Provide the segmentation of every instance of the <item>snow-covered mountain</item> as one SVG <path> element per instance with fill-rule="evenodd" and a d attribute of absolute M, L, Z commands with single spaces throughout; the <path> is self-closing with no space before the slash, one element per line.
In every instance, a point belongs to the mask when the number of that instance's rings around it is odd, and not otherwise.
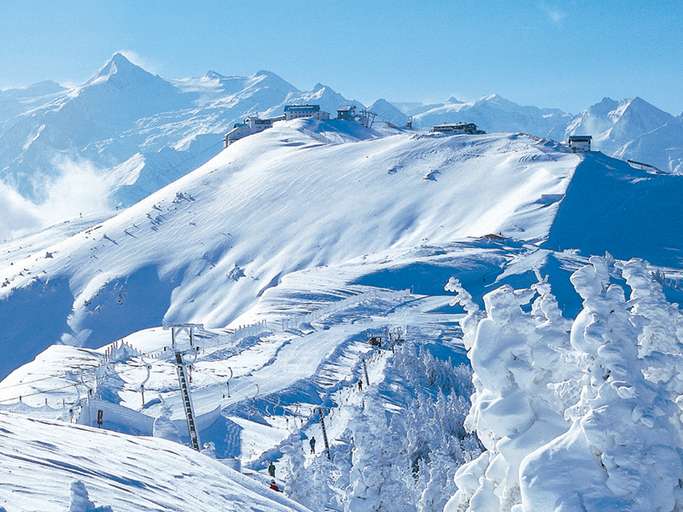
<path fill-rule="evenodd" d="M 683 147 L 683 125 L 673 116 L 657 108 L 639 97 L 617 101 L 610 98 L 605 98 L 574 118 L 567 127 L 567 135 L 576 134 L 592 134 L 596 149 L 623 159 L 631 159 L 651 164 L 665 171 L 676 172 L 680 169 L 680 160 Z"/>
<path fill-rule="evenodd" d="M 331 113 L 341 105 L 363 106 L 360 102 L 346 98 L 327 85 L 317 84 L 311 91 L 302 91 L 273 73 L 261 70 L 248 77 L 226 76 L 212 70 L 197 78 L 168 80 L 146 71 L 117 53 L 82 86 L 66 89 L 52 82 L 44 82 L 25 89 L 0 91 L 0 179 L 33 202 L 45 199 L 52 181 L 75 165 L 96 169 L 114 204 L 126 206 L 143 198 L 205 162 L 220 150 L 222 138 L 235 122 L 250 114 L 278 115 L 286 103 L 316 103 Z M 638 98 L 619 102 L 607 99 L 575 117 L 558 110 L 518 105 L 497 95 L 490 95 L 468 103 L 453 97 L 439 104 L 401 104 L 400 108 L 383 99 L 371 105 L 381 119 L 403 127 L 409 115 L 414 116 L 415 126 L 426 128 L 437 123 L 459 121 L 474 122 L 488 132 L 521 132 L 559 140 L 572 133 L 589 132 L 595 136 L 596 147 L 613 156 L 643 161 L 673 173 L 680 169 L 681 121 Z"/>
<path fill-rule="evenodd" d="M 0 90 L 0 128 L 9 119 L 38 105 L 45 103 L 59 94 L 65 92 L 66 89 L 57 83 L 50 81 L 44 81 L 25 88 Z"/>
<path fill-rule="evenodd" d="M 406 126 L 405 125 L 408 120 L 410 118 L 397 107 L 384 99 L 377 99 L 369 108 L 369 110 L 377 114 L 379 120 L 382 121 L 388 122 L 398 127 Z"/>
<path fill-rule="evenodd" d="M 301 91 L 271 72 L 260 71 L 249 77 L 224 76 L 212 71 L 199 78 L 169 81 L 145 71 L 118 53 L 91 78 L 82 85 L 70 90 L 37 85 L 22 93 L 32 100 L 19 101 L 17 91 L 6 91 L 0 96 L 4 121 L 0 123 L 0 177 L 25 196 L 37 200 L 43 199 L 46 190 L 45 179 L 59 174 L 59 161 L 66 159 L 89 162 L 102 171 L 102 179 L 109 183 L 114 203 L 131 204 L 196 167 L 220 151 L 223 137 L 233 123 L 252 113 L 279 114 L 286 103 L 317 102 L 325 109 L 333 111 L 342 104 L 361 104 L 346 99 L 328 87 L 319 84 L 311 92 Z"/>
<path fill-rule="evenodd" d="M 569 115 L 557 109 L 543 109 L 531 106 L 521 106 L 498 95 L 494 94 L 480 98 L 475 101 L 465 102 L 452 97 L 442 104 L 430 104 L 419 110 L 412 110 L 416 126 L 428 127 L 436 124 L 456 121 L 476 123 L 481 129 L 492 132 L 523 132 L 557 140 L 561 140 L 564 128 L 570 119 Z"/>
<path fill-rule="evenodd" d="M 494 503 L 498 494 L 537 502 L 566 488 L 501 455 L 512 435 L 520 459 L 571 426 L 562 401 L 582 395 L 578 386 L 593 386 L 598 367 L 582 368 L 583 361 L 597 361 L 570 350 L 567 318 L 576 318 L 577 333 L 587 320 L 603 313 L 606 322 L 624 321 L 626 298 L 605 282 L 570 283 L 569 276 L 609 250 L 608 259 L 647 258 L 653 266 L 640 272 L 670 297 L 680 298 L 683 177 L 634 170 L 627 163 L 596 153 L 572 154 L 567 146 L 516 132 L 458 136 L 366 129 L 353 122 L 296 120 L 237 141 L 207 163 L 108 219 L 79 219 L 0 246 L 0 317 L 10 319 L 0 336 L 0 507 L 35 510 L 19 501 L 54 496 L 53 510 L 68 503 L 67 489 L 79 479 L 100 507 L 111 504 L 118 511 L 138 511 L 180 474 L 180 489 L 167 498 L 181 510 L 186 487 L 201 478 L 202 498 L 227 506 L 248 499 L 272 511 L 268 467 L 274 462 L 276 485 L 310 509 L 441 511 L 449 498 L 475 503 L 477 492 Z M 176 349 L 187 352 L 198 435 L 205 444 L 200 455 L 167 442 L 188 443 L 182 402 L 167 323 L 203 323 L 195 328 L 194 346 L 178 337 Z M 566 459 L 576 452 L 585 463 L 577 490 L 609 491 L 598 484 L 617 472 L 606 457 L 601 467 L 589 449 L 556 451 Z M 185 82 L 183 88 L 238 88 L 242 92 L 249 83 L 216 75 Z M 564 343 L 568 383 L 558 382 L 554 340 Z M 471 298 L 456 304 L 443 287 L 452 275 Z M 49 490 L 29 482 L 26 472 L 44 474 Z M 498 479 L 489 462 L 510 468 L 510 478 Z M 630 396 L 618 372 L 605 381 Z M 473 380 L 480 392 L 465 423 Z M 662 479 L 662 500 L 672 494 L 673 478 Z M 90 464 L 94 443 L 108 455 Z M 213 458 L 240 470 L 254 482 L 221 467 Z M 593 326 L 589 335 L 609 337 L 609 329 Z M 368 343 L 370 336 L 382 336 L 382 347 Z M 644 325 L 641 318 L 625 319 L 624 325 Z M 612 447 L 590 438 L 613 458 Z M 609 307 L 618 306 L 619 318 L 609 319 Z M 105 433 L 95 432 L 99 410 Z M 280 496 L 280 507 L 297 509 Z M 640 311 L 653 305 L 646 294 Z M 163 464 L 151 452 L 162 451 Z"/>
<path fill-rule="evenodd" d="M 433 104 L 399 103 L 394 104 L 406 115 L 413 115 L 416 126 L 427 127 L 439 123 L 459 121 L 474 122 L 487 131 L 496 132 L 517 131 L 561 141 L 574 134 L 592 135 L 595 149 L 620 159 L 630 159 L 654 165 L 665 172 L 681 173 L 681 153 L 683 146 L 683 132 L 681 120 L 661 110 L 639 97 L 617 101 L 606 98 L 576 116 L 558 110 L 519 105 L 494 94 L 467 103 L 451 96 L 446 102 Z M 388 106 L 382 105 L 380 109 L 386 110 Z"/>

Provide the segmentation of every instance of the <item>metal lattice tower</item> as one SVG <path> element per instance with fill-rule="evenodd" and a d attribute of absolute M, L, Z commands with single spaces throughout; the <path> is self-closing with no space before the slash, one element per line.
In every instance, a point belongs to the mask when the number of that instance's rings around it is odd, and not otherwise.
<path fill-rule="evenodd" d="M 187 423 L 191 446 L 195 450 L 200 451 L 201 444 L 196 423 L 196 417 L 191 396 L 186 364 L 183 359 L 183 354 L 188 353 L 192 353 L 196 359 L 197 352 L 194 343 L 194 328 L 202 326 L 199 324 L 181 324 L 171 326 L 172 344 L 172 349 L 175 354 L 175 360 L 180 392 Z M 177 335 L 183 332 L 187 333 L 189 338 L 189 348 L 185 350 L 181 350 L 177 344 Z"/>

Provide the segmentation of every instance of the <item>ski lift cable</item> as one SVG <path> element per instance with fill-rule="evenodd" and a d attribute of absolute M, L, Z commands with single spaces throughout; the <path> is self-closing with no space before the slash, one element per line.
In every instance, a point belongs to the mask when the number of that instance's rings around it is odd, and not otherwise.
<path fill-rule="evenodd" d="M 86 372 L 82 372 L 79 378 L 79 382 L 71 382 L 67 384 L 40 390 L 33 391 L 31 392 L 0 399 L 0 403 L 9 402 L 13 402 L 26 397 L 30 397 L 62 390 L 75 387 L 78 392 L 78 386 L 84 385 L 89 388 L 88 384 L 85 384 L 84 380 L 86 376 L 90 377 L 90 373 L 95 371 L 104 365 L 89 368 Z M 117 372 L 117 376 L 126 375 L 134 371 L 138 371 L 140 367 L 134 367 L 130 368 L 127 368 Z M 28 382 L 26 383 L 16 384 L 14 386 L 31 384 Z M 60 377 L 48 377 L 51 379 Z M 7 388 L 0 388 L 1 391 Z M 92 377 L 95 377 L 94 372 Z"/>
<path fill-rule="evenodd" d="M 15 395 L 10 397 L 0 399 L 0 404 L 10 402 L 20 401 L 24 398 L 50 393 L 56 391 L 61 391 L 73 387 L 80 393 L 78 386 L 83 385 L 90 390 L 90 386 L 83 382 L 86 376 L 96 378 L 95 372 L 100 368 L 108 366 L 110 362 L 102 361 L 98 365 L 87 368 L 79 378 L 82 382 L 72 382 L 62 385 Z M 46 376 L 46 377 L 25 382 L 17 383 L 7 386 L 1 387 L 0 391 L 17 387 L 27 385 L 61 377 L 55 376 Z M 160 353 L 160 349 L 137 353 L 133 358 L 139 358 L 143 363 L 144 367 L 152 364 L 144 362 L 144 358 Z M 123 369 L 115 373 L 118 376 L 127 375 L 140 369 L 140 365 Z M 193 363 L 198 358 L 198 350 L 195 349 Z M 230 367 L 231 377 L 232 379 L 232 370 Z M 257 384 L 257 394 L 259 393 Z"/>

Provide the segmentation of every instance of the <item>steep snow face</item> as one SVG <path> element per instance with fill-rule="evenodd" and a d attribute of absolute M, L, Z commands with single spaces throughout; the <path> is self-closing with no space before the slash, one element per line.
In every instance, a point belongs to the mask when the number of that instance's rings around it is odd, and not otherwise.
<path fill-rule="evenodd" d="M 0 412 L 0 437 L 3 449 L 0 453 L 0 505 L 14 512 L 62 512 L 66 510 L 85 512 L 105 509 L 73 508 L 75 504 L 91 502 L 98 507 L 109 507 L 118 512 L 139 512 L 164 510 L 205 512 L 224 511 L 252 511 L 307 512 L 305 508 L 291 501 L 282 495 L 208 457 L 179 444 L 156 438 L 140 438 L 59 422 L 35 419 Z M 69 490 L 76 481 L 82 482 L 81 490 L 76 496 Z"/>
<path fill-rule="evenodd" d="M 557 109 L 543 109 L 531 106 L 521 106 L 497 95 L 493 94 L 471 102 L 463 102 L 455 98 L 450 98 L 445 103 L 426 106 L 424 110 L 414 113 L 415 125 L 426 127 L 441 123 L 459 121 L 476 123 L 481 129 L 492 132 L 523 132 L 554 139 L 559 140 L 571 116 Z"/>
<path fill-rule="evenodd" d="M 544 246 L 558 250 L 574 248 L 579 249 L 585 254 L 603 254 L 607 251 L 619 258 L 626 259 L 635 256 L 645 258 L 654 264 L 679 268 L 683 262 L 683 247 L 675 233 L 683 233 L 683 210 L 679 200 L 683 192 L 683 176 L 674 176 L 666 174 L 650 174 L 632 168 L 624 162 L 612 159 L 600 153 L 593 153 L 586 156 L 575 172 L 565 198 L 560 207 Z"/>
<path fill-rule="evenodd" d="M 357 124 L 340 121 L 284 123 L 230 146 L 202 167 L 105 222 L 45 249 L 21 260 L 5 262 L 0 272 L 0 312 L 16 318 L 11 330 L 3 332 L 2 347 L 21 337 L 23 350 L 2 361 L 3 374 L 29 359 L 47 345 L 58 341 L 95 346 L 164 321 L 197 321 L 216 326 L 226 325 L 290 271 L 337 263 L 390 248 L 412 247 L 427 241 L 436 245 L 465 237 L 499 233 L 522 240 L 539 241 L 548 234 L 556 209 L 580 158 L 526 136 L 500 135 L 440 137 L 404 135 L 358 140 Z M 237 278 L 230 277 L 236 265 L 243 271 Z M 40 319 L 35 319 L 35 308 L 45 308 Z"/>
<path fill-rule="evenodd" d="M 680 165 L 681 151 L 683 144 L 683 126 L 671 115 L 657 108 L 639 97 L 617 101 L 610 98 L 605 98 L 574 118 L 567 126 L 566 134 L 592 134 L 595 148 L 619 158 L 632 159 L 655 165 L 661 169 L 676 172 Z"/>

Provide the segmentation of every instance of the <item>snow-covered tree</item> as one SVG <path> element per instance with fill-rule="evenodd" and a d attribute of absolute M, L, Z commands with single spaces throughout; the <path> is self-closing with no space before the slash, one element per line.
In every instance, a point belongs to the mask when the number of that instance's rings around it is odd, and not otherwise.
<path fill-rule="evenodd" d="M 508 286 L 503 286 L 484 296 L 486 317 L 479 316 L 476 327 L 471 324 L 464 329 L 471 340 L 468 353 L 475 375 L 473 381 L 476 391 L 472 396 L 472 406 L 465 425 L 468 429 L 475 431 L 487 450 L 476 459 L 460 467 L 455 476 L 458 491 L 445 510 L 493 510 L 508 511 L 520 503 L 519 469 L 524 457 L 566 430 L 567 426 L 562 414 L 562 407 L 551 386 L 558 373 L 559 362 L 568 346 L 568 323 L 563 319 L 547 281 L 538 275 L 538 282 L 529 290 L 515 290 Z M 533 301 L 530 314 L 520 307 L 534 296 L 538 297 Z M 463 292 L 455 286 L 450 286 L 462 296 Z"/>
<path fill-rule="evenodd" d="M 181 442 L 181 434 L 176 424 L 171 420 L 172 409 L 162 398 L 161 414 L 153 420 L 153 436 L 156 437 L 166 439 L 175 442 Z"/>
<path fill-rule="evenodd" d="M 400 405 L 394 401 L 389 405 L 381 389 L 371 389 L 366 396 L 364 407 L 356 407 L 348 436 L 353 446 L 346 510 L 398 510 L 426 512 L 441 512 L 447 497 L 456 490 L 452 476 L 459 466 L 477 456 L 481 449 L 476 437 L 465 432 L 463 424 L 469 405 L 467 397 L 471 392 L 471 373 L 467 367 L 454 365 L 452 361 L 435 359 L 425 348 L 411 339 L 396 347 L 389 365 L 391 397 L 403 397 Z"/>
<path fill-rule="evenodd" d="M 307 467 L 304 455 L 304 448 L 300 439 L 296 438 L 291 440 L 282 449 L 287 461 L 286 472 L 286 492 L 289 497 L 313 510 L 323 510 L 331 504 L 337 505 L 335 492 L 332 490 L 334 466 L 325 456 L 317 456 Z"/>
<path fill-rule="evenodd" d="M 384 512 L 392 510 L 410 511 L 415 509 L 405 485 L 400 478 L 403 473 L 399 466 L 400 462 L 391 456 L 392 447 L 390 432 L 385 410 L 380 397 L 376 395 L 376 390 L 372 389 L 367 392 L 360 421 L 355 421 L 352 425 L 354 442 L 350 480 L 349 498 L 345 507 L 345 512 Z"/>
<path fill-rule="evenodd" d="M 90 500 L 88 491 L 84 483 L 79 480 L 75 480 L 70 485 L 70 504 L 68 512 L 112 512 L 112 508 L 108 506 L 97 506 Z"/>
<path fill-rule="evenodd" d="M 667 301 L 662 287 L 655 274 L 649 271 L 642 260 L 633 259 L 618 265 L 626 282 L 631 289 L 631 295 L 628 304 L 631 313 L 640 328 L 638 339 L 638 354 L 644 361 L 644 371 L 646 379 L 654 383 L 664 383 L 673 395 L 683 395 L 683 342 L 683 315 L 677 306 Z"/>
<path fill-rule="evenodd" d="M 680 477 L 683 473 L 680 436 L 670 419 L 677 410 L 663 389 L 647 382 L 643 376 L 643 365 L 638 356 L 637 341 L 645 324 L 631 314 L 622 287 L 610 283 L 608 260 L 592 257 L 589 265 L 577 270 L 570 279 L 583 301 L 583 308 L 572 325 L 571 344 L 577 353 L 582 375 L 580 401 L 566 413 L 572 422 L 570 430 L 544 446 L 525 460 L 520 477 L 524 501 L 523 510 L 588 510 L 670 511 L 680 510 L 682 493 Z M 566 479 L 566 467 L 572 467 L 570 480 Z M 660 309 L 663 305 L 650 302 L 648 307 Z M 631 265 L 626 274 L 638 271 Z M 634 284 L 637 280 L 632 274 L 629 278 Z M 647 316 L 657 316 L 653 311 Z"/>
<path fill-rule="evenodd" d="M 570 333 L 546 280 L 541 279 L 531 288 L 536 294 L 529 314 L 519 306 L 526 293 L 504 286 L 484 296 L 486 317 L 479 319 L 469 354 L 475 374 L 473 381 L 476 388 L 467 425 L 474 428 L 487 450 L 480 457 L 461 467 L 454 478 L 459 489 L 444 511 L 484 510 L 521 512 L 586 510 L 674 511 L 683 509 L 683 489 L 681 485 L 683 445 L 680 424 L 680 393 L 674 371 L 680 356 L 680 310 L 666 300 L 660 287 L 641 261 L 616 262 L 611 258 L 593 258 L 571 276 L 571 281 L 583 301 L 583 309 L 572 323 Z M 619 270 L 632 291 L 628 302 L 622 288 L 610 280 Z"/>
<path fill-rule="evenodd" d="M 461 320 L 460 324 L 464 333 L 463 338 L 463 342 L 466 349 L 469 350 L 474 342 L 474 337 L 477 325 L 482 316 L 479 307 L 474 301 L 470 293 L 465 289 L 457 278 L 451 277 L 444 287 L 444 290 L 454 293 L 456 297 L 450 302 L 451 306 L 459 305 L 462 306 L 467 315 Z"/>

